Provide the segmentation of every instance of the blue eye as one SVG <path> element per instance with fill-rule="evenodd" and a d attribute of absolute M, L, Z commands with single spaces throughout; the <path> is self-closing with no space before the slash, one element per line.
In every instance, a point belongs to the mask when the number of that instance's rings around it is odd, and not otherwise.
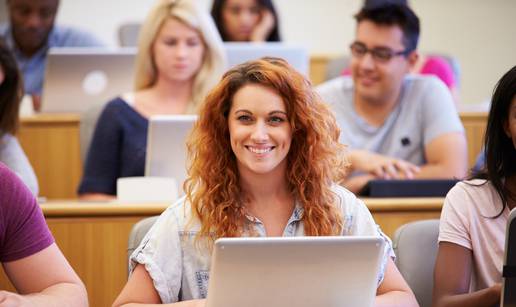
<path fill-rule="evenodd" d="M 276 124 L 278 124 L 284 122 L 285 120 L 284 118 L 277 116 L 272 116 L 269 120 L 269 122 Z"/>

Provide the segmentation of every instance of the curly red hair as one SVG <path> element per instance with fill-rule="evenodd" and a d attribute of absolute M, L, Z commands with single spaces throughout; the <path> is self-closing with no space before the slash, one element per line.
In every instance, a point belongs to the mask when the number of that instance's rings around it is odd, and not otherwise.
<path fill-rule="evenodd" d="M 310 236 L 337 235 L 342 231 L 342 219 L 339 208 L 335 206 L 335 196 L 331 189 L 333 184 L 343 179 L 347 168 L 347 163 L 344 158 L 344 146 L 338 143 L 340 131 L 331 112 L 314 91 L 309 81 L 284 61 L 276 58 L 264 58 L 239 65 L 226 72 L 219 84 L 208 95 L 201 109 L 199 118 L 188 141 L 188 146 L 191 162 L 188 173 L 189 177 L 184 186 L 188 200 L 191 204 L 193 216 L 199 219 L 201 227 L 198 237 L 208 237 L 213 240 L 220 237 L 232 237 L 239 236 L 245 231 L 244 226 L 245 214 L 244 209 L 245 197 L 239 184 L 239 176 L 235 155 L 231 149 L 228 122 L 228 116 L 233 97 L 237 91 L 247 84 L 258 84 L 273 89 L 279 94 L 286 105 L 287 112 L 293 135 L 290 149 L 287 159 L 287 181 L 291 193 L 304 207 L 303 221 L 305 234 Z"/>

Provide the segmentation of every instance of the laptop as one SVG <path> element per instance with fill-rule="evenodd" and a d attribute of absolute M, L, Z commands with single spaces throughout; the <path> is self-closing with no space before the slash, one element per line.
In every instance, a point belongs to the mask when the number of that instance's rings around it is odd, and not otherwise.
<path fill-rule="evenodd" d="M 501 302 L 500 306 L 505 307 L 516 307 L 516 209 L 513 209 L 510 214 L 508 219 L 506 231 L 505 248 L 503 271 Z"/>
<path fill-rule="evenodd" d="M 453 179 L 407 179 L 389 180 L 377 179 L 369 181 L 366 185 L 358 194 L 359 196 L 370 197 L 444 197 L 448 192 L 459 180 Z"/>
<path fill-rule="evenodd" d="M 271 57 L 275 57 L 284 59 L 298 71 L 308 77 L 309 67 L 309 57 L 306 48 L 299 46 L 276 42 L 249 43 L 237 42 L 226 42 L 224 45 L 226 52 L 228 63 L 228 69 L 234 66 L 248 61 L 257 59 L 268 56 Z"/>
<path fill-rule="evenodd" d="M 162 177 L 170 177 L 175 179 L 178 186 L 178 195 L 184 195 L 182 187 L 183 183 L 186 178 L 187 156 L 186 140 L 194 124 L 197 119 L 197 115 L 158 115 L 150 118 L 149 122 L 145 168 L 145 176 Z"/>
<path fill-rule="evenodd" d="M 378 237 L 339 236 L 334 237 L 220 238 L 215 243 L 212 258 L 206 307 L 244 306 L 249 307 L 281 307 L 288 306 L 305 307 L 324 306 L 328 307 L 347 306 L 373 306 L 377 287 L 378 272 L 383 254 L 384 240 Z"/>
<path fill-rule="evenodd" d="M 133 74 L 136 49 L 132 48 L 115 49 L 97 48 L 51 48 L 47 56 L 46 69 L 43 87 L 41 112 L 46 113 L 81 113 L 92 106 L 104 103 L 117 96 L 133 89 Z"/>

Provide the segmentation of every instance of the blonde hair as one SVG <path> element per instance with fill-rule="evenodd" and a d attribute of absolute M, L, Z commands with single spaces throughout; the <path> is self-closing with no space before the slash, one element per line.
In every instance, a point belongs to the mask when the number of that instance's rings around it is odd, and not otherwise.
<path fill-rule="evenodd" d="M 196 0 L 159 0 L 151 10 L 142 26 L 139 36 L 138 51 L 135 68 L 135 81 L 134 86 L 135 90 L 139 90 L 148 88 L 154 85 L 157 79 L 157 70 L 155 66 L 152 51 L 156 37 L 165 21 L 169 18 L 174 18 L 186 24 L 199 32 L 205 47 L 203 61 L 200 69 L 194 77 L 193 88 L 192 92 L 193 94 L 192 100 L 187 109 L 187 113 L 196 113 L 199 105 L 204 99 L 209 90 L 217 83 L 226 66 L 226 57 L 222 41 L 214 23 L 209 14 L 199 7 Z"/>
<path fill-rule="evenodd" d="M 275 90 L 282 98 L 286 105 L 290 123 L 293 131 L 291 147 L 287 158 L 288 164 L 286 176 L 290 191 L 304 207 L 303 219 L 305 235 L 314 236 L 337 235 L 342 231 L 343 224 L 340 210 L 336 205 L 336 201 L 332 186 L 344 179 L 347 166 L 347 162 L 344 157 L 344 146 L 338 143 L 340 132 L 335 119 L 330 110 L 314 91 L 310 83 L 282 59 L 266 58 L 239 65 L 226 72 L 219 84 L 211 91 L 203 105 L 197 122 L 187 143 L 191 162 L 188 173 L 189 177 L 184 185 L 187 199 L 192 204 L 192 215 L 200 221 L 201 227 L 196 239 L 207 238 L 209 243 L 219 237 L 231 237 L 240 236 L 244 231 L 245 212 L 244 207 L 245 198 L 239 183 L 239 175 L 235 156 L 231 149 L 228 124 L 228 116 L 233 97 L 237 91 L 248 84 L 258 84 Z"/>

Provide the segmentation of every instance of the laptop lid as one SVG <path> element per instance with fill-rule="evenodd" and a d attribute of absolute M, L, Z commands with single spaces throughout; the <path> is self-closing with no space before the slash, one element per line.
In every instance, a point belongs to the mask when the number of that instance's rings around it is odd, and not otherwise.
<path fill-rule="evenodd" d="M 281 58 L 285 60 L 297 70 L 305 76 L 308 76 L 309 66 L 309 58 L 307 50 L 304 47 L 277 42 L 248 43 L 236 42 L 226 42 L 224 45 L 226 51 L 228 62 L 228 69 L 234 66 L 248 61 L 257 59 L 268 56 Z"/>
<path fill-rule="evenodd" d="M 175 179 L 178 186 L 178 195 L 184 194 L 182 187 L 183 182 L 186 178 L 187 156 L 186 140 L 194 124 L 197 119 L 197 115 L 159 115 L 150 118 L 148 131 L 145 170 L 145 176 L 170 177 Z"/>
<path fill-rule="evenodd" d="M 290 306 L 302 307 L 325 306 L 372 306 L 376 295 L 378 273 L 383 253 L 384 240 L 377 237 L 339 236 L 341 237 L 288 237 L 266 238 L 224 238 L 216 240 L 212 257 L 207 303 L 206 307 L 245 306 L 250 307 L 257 306 L 279 307 Z"/>
<path fill-rule="evenodd" d="M 396 180 L 389 180 L 378 179 L 369 181 L 363 189 L 358 193 L 360 196 L 371 197 L 444 197 L 448 192 L 459 180 L 453 179 L 418 179 Z"/>
<path fill-rule="evenodd" d="M 132 90 L 133 86 L 133 74 L 136 49 L 132 48 L 123 49 L 89 48 L 71 48 L 52 48 L 48 51 L 42 97 L 42 112 L 49 113 L 80 113 L 88 109 L 92 106 L 104 103 L 119 95 Z"/>
<path fill-rule="evenodd" d="M 504 307 L 516 307 L 516 209 L 513 209 L 510 214 L 508 219 L 506 231 L 505 252 L 504 256 L 503 277 L 502 285 L 501 306 Z"/>

